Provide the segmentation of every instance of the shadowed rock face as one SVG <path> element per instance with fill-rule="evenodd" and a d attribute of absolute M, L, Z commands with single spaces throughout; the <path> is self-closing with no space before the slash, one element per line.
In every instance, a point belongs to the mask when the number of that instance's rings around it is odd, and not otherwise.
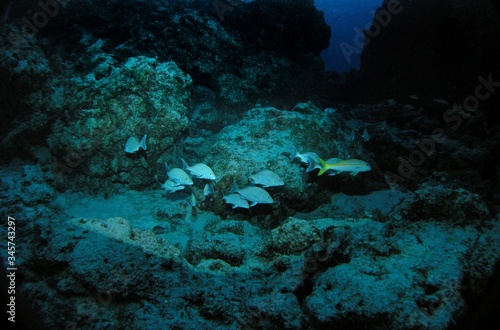
<path fill-rule="evenodd" d="M 29 23 L 28 32 L 52 40 L 45 50 L 50 52 L 53 44 L 63 46 L 69 52 L 77 52 L 82 34 L 90 35 L 106 41 L 106 51 L 114 54 L 116 60 L 121 61 L 141 55 L 156 58 L 161 62 L 171 60 L 192 77 L 195 84 L 217 89 L 222 104 L 239 105 L 255 101 L 258 97 L 264 98 L 286 93 L 292 104 L 303 100 L 306 92 L 310 93 L 321 83 L 323 67 L 318 54 L 329 46 L 330 28 L 325 22 L 323 14 L 315 8 L 313 0 L 297 0 L 289 1 L 275 0 L 228 4 L 222 13 L 215 8 L 216 1 L 192 0 L 154 1 L 109 1 L 102 3 L 85 0 L 76 2 L 69 2 L 66 6 L 58 5 L 58 9 L 43 27 L 37 28 Z M 20 3 L 13 6 L 10 21 L 18 25 L 33 21 L 30 14 L 42 10 L 32 3 Z M 237 91 L 228 96 L 221 86 L 229 80 Z M 16 21 L 25 17 L 26 21 Z"/>
<path fill-rule="evenodd" d="M 228 16 L 227 24 L 240 33 L 245 42 L 257 48 L 261 48 L 289 54 L 310 53 L 317 56 L 323 50 L 328 48 L 331 30 L 324 20 L 323 13 L 315 9 L 313 0 L 273 0 L 269 1 L 257 0 L 245 5 L 242 10 Z"/>
<path fill-rule="evenodd" d="M 363 78 L 363 88 L 355 92 L 359 101 L 371 102 L 391 98 L 405 98 L 410 94 L 418 95 L 422 101 L 428 103 L 437 98 L 445 99 L 451 103 L 463 103 L 465 96 L 474 95 L 479 76 L 486 78 L 489 74 L 493 74 L 493 81 L 500 81 L 500 69 L 498 65 L 500 37 L 497 32 L 500 27 L 498 12 L 491 2 L 486 0 L 472 1 L 452 1 L 448 0 L 428 1 L 402 1 L 385 1 L 377 13 L 379 20 L 374 22 L 371 30 L 365 33 L 365 46 L 361 58 L 361 74 Z M 481 101 L 481 108 L 490 108 L 499 102 L 491 97 Z M 391 14 L 391 3 L 399 3 L 398 9 Z"/>

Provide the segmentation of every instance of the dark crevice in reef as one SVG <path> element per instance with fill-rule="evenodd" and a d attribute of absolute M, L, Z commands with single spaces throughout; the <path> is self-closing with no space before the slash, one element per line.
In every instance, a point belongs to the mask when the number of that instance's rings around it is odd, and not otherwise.
<path fill-rule="evenodd" d="M 433 1 L 421 1 L 401 0 L 399 6 L 388 8 L 388 4 L 394 2 L 386 0 L 377 12 L 371 29 L 365 33 L 365 43 L 361 58 L 361 69 L 342 78 L 329 75 L 327 88 L 329 92 L 344 101 L 359 103 L 376 103 L 391 99 L 401 102 L 409 102 L 408 95 L 417 95 L 419 99 L 416 105 L 439 112 L 439 107 L 433 100 L 439 99 L 465 106 L 467 101 L 471 107 L 477 107 L 472 99 L 466 100 L 467 96 L 476 96 L 478 86 L 485 86 L 479 91 L 486 97 L 480 99 L 478 107 L 480 111 L 486 111 L 491 124 L 500 123 L 500 115 L 495 111 L 489 111 L 500 106 L 499 86 L 500 78 L 500 33 L 500 15 L 497 1 L 482 0 L 468 1 L 439 0 Z"/>

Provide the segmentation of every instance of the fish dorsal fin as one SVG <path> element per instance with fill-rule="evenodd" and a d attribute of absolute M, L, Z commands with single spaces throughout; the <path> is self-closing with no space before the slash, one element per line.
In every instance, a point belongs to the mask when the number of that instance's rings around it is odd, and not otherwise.
<path fill-rule="evenodd" d="M 295 146 L 293 146 L 293 148 L 292 152 L 289 157 L 291 159 L 293 159 L 298 156 L 299 153 L 298 152 Z"/>
<path fill-rule="evenodd" d="M 184 170 L 188 168 L 189 167 L 185 160 L 182 158 L 181 159 L 183 166 L 183 168 Z"/>
<path fill-rule="evenodd" d="M 324 163 L 331 164 L 335 164 L 341 161 L 341 159 L 339 158 L 331 158 L 325 161 L 327 162 Z"/>
<path fill-rule="evenodd" d="M 237 179 L 233 178 L 233 186 L 230 191 L 230 194 L 235 193 L 239 190 L 238 186 L 237 185 L 236 180 Z"/>
<path fill-rule="evenodd" d="M 251 174 L 250 168 L 248 167 L 247 166 L 246 181 L 250 180 Z"/>

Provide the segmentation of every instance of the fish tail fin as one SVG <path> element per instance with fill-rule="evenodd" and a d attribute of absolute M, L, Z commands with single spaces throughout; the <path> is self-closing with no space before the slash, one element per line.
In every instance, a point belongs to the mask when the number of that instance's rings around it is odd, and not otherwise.
<path fill-rule="evenodd" d="M 167 173 L 168 173 L 170 169 L 167 163 L 168 162 L 164 162 L 165 168 Z"/>
<path fill-rule="evenodd" d="M 319 176 L 325 173 L 328 169 L 329 168 L 328 165 L 323 159 L 319 158 L 320 163 L 321 167 L 319 173 L 318 171 L 318 176 Z"/>
<path fill-rule="evenodd" d="M 233 178 L 233 186 L 230 191 L 230 193 L 234 193 L 238 191 L 239 189 L 237 185 L 236 180 L 237 179 Z"/>
<path fill-rule="evenodd" d="M 140 147 L 144 150 L 148 149 L 147 148 L 146 144 L 147 134 L 145 134 L 141 140 L 140 143 Z"/>
<path fill-rule="evenodd" d="M 318 164 L 318 163 L 313 160 L 310 160 L 308 163 L 308 168 L 306 170 L 307 173 L 312 171 L 317 168 Z"/>
<path fill-rule="evenodd" d="M 215 184 L 212 182 L 210 182 L 209 185 L 209 194 L 212 195 L 215 193 Z"/>
<path fill-rule="evenodd" d="M 293 150 L 290 155 L 289 158 L 292 159 L 296 158 L 298 156 L 298 152 L 295 146 L 294 145 Z"/>

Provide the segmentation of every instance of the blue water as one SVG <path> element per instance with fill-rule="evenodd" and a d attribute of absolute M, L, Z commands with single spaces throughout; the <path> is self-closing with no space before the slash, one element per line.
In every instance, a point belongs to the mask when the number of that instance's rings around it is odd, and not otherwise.
<path fill-rule="evenodd" d="M 325 70 L 330 71 L 346 72 L 350 70 L 359 68 L 360 64 L 360 58 L 358 53 L 351 56 L 345 56 L 342 52 L 340 47 L 341 43 L 347 43 L 353 45 L 356 34 L 355 27 L 363 30 L 370 26 L 373 19 L 373 13 L 381 4 L 383 0 L 339 0 L 335 1 L 329 0 L 315 0 L 316 7 L 325 13 L 325 19 L 328 25 L 330 25 L 332 30 L 329 48 L 322 52 L 321 56 L 325 63 Z"/>
<path fill-rule="evenodd" d="M 353 54 L 347 57 L 342 51 L 340 45 L 346 43 L 353 45 L 357 33 L 355 28 L 363 30 L 369 27 L 373 19 L 373 12 L 382 4 L 382 0 L 315 0 L 316 7 L 320 10 L 324 12 L 326 22 L 331 28 L 330 48 L 322 52 L 321 57 L 325 64 L 325 71 L 331 71 L 346 72 L 352 69 L 358 69 L 360 66 L 360 54 Z M 245 0 L 247 3 L 252 1 Z"/>

